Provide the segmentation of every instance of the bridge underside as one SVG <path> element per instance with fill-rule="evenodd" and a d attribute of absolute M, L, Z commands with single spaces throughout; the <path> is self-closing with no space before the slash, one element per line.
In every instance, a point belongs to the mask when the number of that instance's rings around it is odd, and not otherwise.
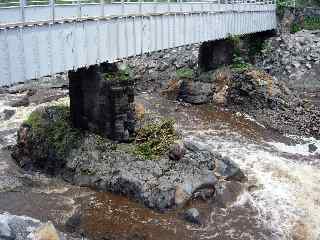
<path fill-rule="evenodd" d="M 119 59 L 154 51 L 211 40 L 223 39 L 230 35 L 241 35 L 249 33 L 260 32 L 276 28 L 275 5 L 253 5 L 248 7 L 233 5 L 231 9 L 217 10 L 187 12 L 172 12 L 164 14 L 136 15 L 127 15 L 119 17 L 109 17 L 93 19 L 87 19 L 56 22 L 47 22 L 20 26 L 4 27 L 0 30 L 0 86 L 12 84 L 57 73 L 92 65 L 106 61 L 113 62 Z"/>

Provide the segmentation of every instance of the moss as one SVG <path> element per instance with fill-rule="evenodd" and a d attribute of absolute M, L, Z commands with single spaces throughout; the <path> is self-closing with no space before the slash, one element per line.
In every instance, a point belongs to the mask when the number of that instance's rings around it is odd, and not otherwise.
<path fill-rule="evenodd" d="M 156 123 L 152 123 L 145 126 L 137 131 L 135 143 L 137 144 L 134 149 L 134 153 L 139 156 L 145 159 L 153 159 L 158 157 L 162 155 L 169 150 L 170 146 L 178 139 L 178 137 L 174 128 L 174 120 L 170 119 L 162 119 Z"/>
<path fill-rule="evenodd" d="M 130 80 L 131 76 L 131 74 L 129 68 L 126 68 L 126 69 L 115 71 L 117 72 L 109 72 L 102 74 L 103 79 L 107 81 L 117 80 L 122 81 L 126 81 Z"/>
<path fill-rule="evenodd" d="M 180 79 L 193 79 L 194 77 L 194 73 L 192 69 L 188 68 L 180 68 L 182 69 L 178 69 L 176 72 L 176 76 Z"/>
<path fill-rule="evenodd" d="M 233 62 L 230 66 L 231 70 L 238 72 L 242 72 L 251 68 L 253 66 L 249 63 L 245 62 L 245 60 L 241 57 L 236 55 L 235 54 L 233 58 Z"/>
<path fill-rule="evenodd" d="M 31 113 L 25 123 L 31 126 L 32 136 L 36 142 L 42 141 L 40 142 L 47 144 L 51 151 L 57 155 L 56 157 L 61 158 L 61 159 L 66 157 L 70 150 L 78 145 L 82 136 L 80 131 L 72 127 L 70 121 L 70 114 L 69 107 L 62 105 L 59 105 L 46 108 L 44 112 L 38 111 Z"/>

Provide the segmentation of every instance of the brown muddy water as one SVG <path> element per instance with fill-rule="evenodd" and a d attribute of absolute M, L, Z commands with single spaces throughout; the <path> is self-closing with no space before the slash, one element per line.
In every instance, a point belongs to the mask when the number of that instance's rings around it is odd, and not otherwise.
<path fill-rule="evenodd" d="M 308 144 L 313 143 L 320 148 L 320 142 L 314 139 L 303 139 L 296 136 L 282 136 L 268 129 L 256 122 L 249 116 L 241 114 L 231 114 L 226 111 L 206 106 L 191 106 L 179 103 L 158 95 L 142 94 L 137 97 L 137 102 L 143 103 L 148 111 L 175 118 L 177 122 L 177 127 L 185 138 L 196 141 L 205 148 L 230 157 L 237 162 L 249 178 L 247 189 L 233 205 L 228 208 L 222 208 L 211 203 L 198 200 L 190 202 L 187 207 L 197 207 L 204 218 L 204 225 L 196 226 L 185 222 L 182 217 L 183 209 L 178 209 L 163 213 L 153 211 L 123 196 L 99 192 L 66 184 L 60 180 L 37 173 L 29 174 L 17 169 L 7 152 L 3 150 L 0 155 L 0 174 L 5 175 L 14 175 L 21 185 L 13 189 L 0 191 L 0 212 L 30 216 L 44 221 L 51 220 L 63 231 L 74 230 L 85 234 L 90 239 L 152 239 L 156 240 L 209 239 L 225 240 L 230 239 L 268 239 L 320 240 L 320 173 L 319 150 L 311 154 L 308 150 Z M 22 121 L 36 106 L 16 108 L 16 113 L 11 120 L 0 122 L 1 145 L 5 146 L 15 142 L 14 131 Z M 72 215 L 76 216 L 71 228 L 68 220 Z M 8 108 L 4 100 L 0 106 Z M 57 102 L 68 102 L 68 99 L 61 99 Z"/>

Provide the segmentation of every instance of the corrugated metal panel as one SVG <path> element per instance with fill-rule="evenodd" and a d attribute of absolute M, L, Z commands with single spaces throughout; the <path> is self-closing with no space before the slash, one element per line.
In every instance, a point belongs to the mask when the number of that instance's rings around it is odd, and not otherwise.
<path fill-rule="evenodd" d="M 169 6 L 176 12 L 161 14 L 146 14 L 131 16 L 126 15 L 109 18 L 89 19 L 66 21 L 25 24 L 17 26 L 4 26 L 0 30 L 0 85 L 8 85 L 22 81 L 95 64 L 106 61 L 112 62 L 118 59 L 148 52 L 199 42 L 224 38 L 231 34 L 243 34 L 268 30 L 276 27 L 275 5 L 245 5 L 180 3 Z M 151 3 L 148 7 L 153 6 L 153 10 L 158 10 L 165 5 L 161 4 L 156 8 Z M 60 16 L 56 10 L 54 16 Z M 138 5 L 129 5 L 133 8 Z M 183 10 L 188 12 L 178 12 Z"/>

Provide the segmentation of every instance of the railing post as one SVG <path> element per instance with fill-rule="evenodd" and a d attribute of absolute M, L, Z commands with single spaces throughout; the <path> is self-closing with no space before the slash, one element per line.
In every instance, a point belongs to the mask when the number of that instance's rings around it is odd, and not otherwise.
<path fill-rule="evenodd" d="M 124 0 L 121 0 L 121 8 L 122 16 L 123 16 L 125 11 L 124 6 Z"/>
<path fill-rule="evenodd" d="M 100 0 L 101 16 L 102 19 L 105 15 L 104 10 L 104 0 Z"/>
<path fill-rule="evenodd" d="M 82 0 L 77 0 L 78 10 L 78 19 L 81 19 L 82 17 L 81 1 Z"/>
<path fill-rule="evenodd" d="M 26 3 L 25 1 L 27 0 L 20 0 L 20 10 L 21 22 L 24 23 L 25 23 L 25 7 Z"/>
<path fill-rule="evenodd" d="M 49 0 L 49 4 L 51 8 L 51 18 L 53 24 L 55 21 L 55 0 Z"/>

